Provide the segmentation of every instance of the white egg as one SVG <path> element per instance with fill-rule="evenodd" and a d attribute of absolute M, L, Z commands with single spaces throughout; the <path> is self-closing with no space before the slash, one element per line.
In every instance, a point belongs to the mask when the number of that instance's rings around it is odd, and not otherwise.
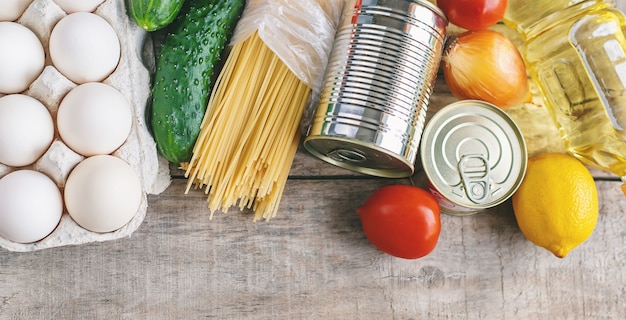
<path fill-rule="evenodd" d="M 52 117 L 49 111 L 42 103 L 35 99 L 26 95 L 18 94 L 13 94 L 4 96 L 0 98 L 0 162 L 6 165 L 18 167 L 28 165 L 33 163 L 46 152 L 53 140 L 54 136 L 54 125 Z"/>
<path fill-rule="evenodd" d="M 71 171 L 65 186 L 64 197 L 67 211 L 77 224 L 90 231 L 101 233 L 114 231 L 122 227 L 132 220 L 139 208 L 143 195 L 139 177 L 131 166 L 119 158 L 109 155 L 101 155 L 88 158 L 81 162 Z"/>
<path fill-rule="evenodd" d="M 24 26 L 15 22 L 9 22 L 5 21 L 0 23 L 0 92 L 6 94 L 19 93 L 27 89 L 34 80 L 40 75 L 43 70 L 45 62 L 45 55 L 43 47 L 40 40 L 31 30 Z"/>
<path fill-rule="evenodd" d="M 23 13 L 33 0 L 0 0 L 0 21 L 14 21 L 18 19 Z"/>
<path fill-rule="evenodd" d="M 42 173 L 32 170 L 20 170 L 12 172 L 0 179 L 0 236 L 12 241 L 20 243 L 30 243 L 38 241 L 49 235 L 56 227 L 61 219 L 63 208 L 63 199 L 60 191 L 52 180 Z"/>
<path fill-rule="evenodd" d="M 100 4 L 104 2 L 104 0 L 54 0 L 55 3 L 60 7 L 67 13 L 82 12 L 93 12 Z"/>
<path fill-rule="evenodd" d="M 120 41 L 113 27 L 105 20 L 96 14 L 84 12 L 77 12 L 66 16 L 54 26 L 49 39 L 49 45 L 50 57 L 54 66 L 68 79 L 79 84 L 95 81 L 102 81 L 113 72 L 119 63 L 121 51 Z"/>
<path fill-rule="evenodd" d="M 57 125 L 60 137 L 66 145 L 76 152 L 84 156 L 110 154 L 122 145 L 129 135 L 132 125 L 132 113 L 130 103 L 123 94 L 113 87 L 99 82 L 90 82 L 76 87 L 69 92 L 60 103 L 57 114 Z"/>
<path fill-rule="evenodd" d="M 0 178 L 1 178 L 7 174 L 11 172 L 11 167 L 5 165 L 0 163 Z"/>

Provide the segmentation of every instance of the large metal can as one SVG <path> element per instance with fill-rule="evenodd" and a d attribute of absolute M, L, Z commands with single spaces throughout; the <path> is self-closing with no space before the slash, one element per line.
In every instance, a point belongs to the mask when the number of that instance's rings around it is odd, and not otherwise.
<path fill-rule="evenodd" d="M 502 203 L 511 197 L 521 184 L 526 171 L 528 154 L 524 138 L 518 126 L 504 111 L 493 105 L 482 101 L 465 100 L 450 104 L 437 112 L 428 122 L 424 130 L 420 150 L 420 158 L 427 185 L 431 192 L 439 201 L 443 212 L 454 215 L 466 215 L 473 214 Z"/>
<path fill-rule="evenodd" d="M 314 155 L 332 164 L 355 171 L 376 176 L 394 178 L 412 176 L 426 115 L 427 106 L 432 92 L 443 50 L 448 21 L 440 10 L 430 2 L 418 0 L 350 0 L 346 5 L 332 50 L 317 108 L 304 144 L 305 148 Z"/>

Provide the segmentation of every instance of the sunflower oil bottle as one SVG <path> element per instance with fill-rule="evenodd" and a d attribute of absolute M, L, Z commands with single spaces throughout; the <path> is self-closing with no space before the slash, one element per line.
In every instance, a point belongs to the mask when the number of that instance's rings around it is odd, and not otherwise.
<path fill-rule="evenodd" d="M 566 150 L 587 164 L 615 174 L 623 179 L 622 189 L 626 194 L 626 59 L 625 18 L 623 13 L 614 7 L 612 2 L 597 0 L 510 0 L 504 23 L 517 30 L 524 41 L 522 53 L 532 80 L 558 128 Z"/>

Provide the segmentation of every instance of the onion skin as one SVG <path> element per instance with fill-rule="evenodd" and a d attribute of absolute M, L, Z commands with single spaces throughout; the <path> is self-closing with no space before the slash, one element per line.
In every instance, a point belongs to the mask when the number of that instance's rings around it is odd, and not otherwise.
<path fill-rule="evenodd" d="M 482 100 L 504 108 L 514 106 L 524 102 L 528 102 L 530 97 L 529 87 L 525 65 L 520 53 L 510 39 L 498 32 L 486 29 L 487 30 L 468 31 L 451 38 L 447 45 L 442 61 L 442 65 L 445 81 L 454 96 L 460 99 L 469 99 Z"/>

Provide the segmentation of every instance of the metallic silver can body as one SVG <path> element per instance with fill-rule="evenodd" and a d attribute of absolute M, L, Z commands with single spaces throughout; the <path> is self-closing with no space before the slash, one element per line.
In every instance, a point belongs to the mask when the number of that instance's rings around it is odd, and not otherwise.
<path fill-rule="evenodd" d="M 393 178 L 410 176 L 413 172 L 426 115 L 426 110 L 436 77 L 444 47 L 447 24 L 447 19 L 437 7 L 427 1 L 387 0 L 350 0 L 346 5 L 332 50 L 317 108 L 304 144 L 305 148 L 314 155 L 332 164 L 365 174 Z"/>
<path fill-rule="evenodd" d="M 453 103 L 441 109 L 430 119 L 425 127 L 420 148 L 420 158 L 430 191 L 439 201 L 443 212 L 455 215 L 469 215 L 497 205 L 509 199 L 521 183 L 525 174 L 528 158 L 526 145 L 522 134 L 518 126 L 504 111 L 493 105 L 482 101 L 466 100 Z"/>

